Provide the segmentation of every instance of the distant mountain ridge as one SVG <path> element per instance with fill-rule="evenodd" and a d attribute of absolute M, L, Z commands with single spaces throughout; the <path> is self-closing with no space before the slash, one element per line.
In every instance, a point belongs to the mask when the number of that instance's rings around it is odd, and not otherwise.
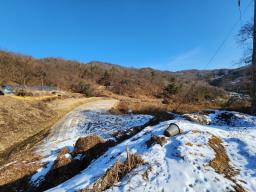
<path fill-rule="evenodd" d="M 32 57 L 8 52 L 4 51 L 0 51 L 0 84 L 13 84 L 40 85 L 42 82 L 47 85 L 57 86 L 63 89 L 73 89 L 78 82 L 86 82 L 95 86 L 102 85 L 112 87 L 112 91 L 121 94 L 132 95 L 137 92 L 143 95 L 158 96 L 162 90 L 168 83 L 174 79 L 185 84 L 188 87 L 193 81 L 197 81 L 207 83 L 211 86 L 222 88 L 226 90 L 245 93 L 249 93 L 250 81 L 250 71 L 249 66 L 245 66 L 235 69 L 196 70 L 187 70 L 174 72 L 168 71 L 162 71 L 150 68 L 130 68 L 119 65 L 104 62 L 96 61 L 85 63 L 57 58 L 51 58 L 35 59 Z"/>

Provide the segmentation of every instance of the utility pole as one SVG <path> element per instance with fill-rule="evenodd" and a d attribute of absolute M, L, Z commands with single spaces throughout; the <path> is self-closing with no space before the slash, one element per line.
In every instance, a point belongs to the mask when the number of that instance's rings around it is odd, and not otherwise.
<path fill-rule="evenodd" d="M 251 112 L 254 114 L 256 114 L 256 0 L 254 0 L 254 15 L 253 32 L 253 45 L 252 62 L 252 95 Z"/>

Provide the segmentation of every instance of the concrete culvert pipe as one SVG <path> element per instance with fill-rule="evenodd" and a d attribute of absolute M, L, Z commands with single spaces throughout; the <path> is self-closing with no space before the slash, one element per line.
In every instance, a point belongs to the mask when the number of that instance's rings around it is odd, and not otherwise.
<path fill-rule="evenodd" d="M 164 130 L 164 135 L 168 137 L 170 137 L 180 134 L 182 132 L 180 128 L 177 124 L 173 123 L 172 123 L 167 127 L 169 128 L 166 128 L 165 132 Z"/>

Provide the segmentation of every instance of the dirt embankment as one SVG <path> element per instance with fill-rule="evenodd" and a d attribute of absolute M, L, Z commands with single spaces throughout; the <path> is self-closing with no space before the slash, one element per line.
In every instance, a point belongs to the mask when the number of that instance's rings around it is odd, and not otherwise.
<path fill-rule="evenodd" d="M 43 138 L 50 134 L 50 128 L 57 128 L 53 126 L 61 119 L 66 119 L 65 115 L 69 112 L 75 110 L 82 110 L 99 109 L 110 108 L 118 101 L 114 101 L 104 98 L 96 97 L 88 98 L 83 98 L 50 99 L 26 98 L 23 99 L 14 97 L 0 97 L 1 123 L 0 134 L 4 135 L 8 138 L 5 140 L 10 142 L 1 142 L 2 146 L 4 146 L 5 151 L 2 152 L 2 159 L 0 159 L 0 191 L 10 188 L 27 185 L 31 175 L 33 175 L 40 167 L 44 166 L 41 161 L 41 157 L 38 154 L 34 153 L 34 147 L 38 145 Z M 56 131 L 61 131 L 57 129 Z"/>
<path fill-rule="evenodd" d="M 1 137 L 0 146 L 0 163 L 7 159 L 11 153 L 25 147 L 29 147 L 45 136 L 50 128 L 67 113 L 77 107 L 90 101 L 97 100 L 97 98 L 73 98 L 59 99 L 55 97 L 28 98 L 5 96 L 0 96 L 0 133 Z"/>

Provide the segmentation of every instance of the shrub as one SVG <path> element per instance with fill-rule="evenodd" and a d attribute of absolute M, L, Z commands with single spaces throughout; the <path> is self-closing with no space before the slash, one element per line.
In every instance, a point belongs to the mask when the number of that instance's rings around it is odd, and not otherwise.
<path fill-rule="evenodd" d="M 221 98 L 225 96 L 225 93 L 223 89 L 210 86 L 206 84 L 201 83 L 197 83 L 197 84 L 190 88 L 189 87 L 187 91 L 185 91 L 186 95 L 184 97 L 185 100 L 184 101 L 188 103 L 194 103 L 199 102 L 210 101 L 214 100 L 218 98 Z"/>
<path fill-rule="evenodd" d="M 105 71 L 102 78 L 99 79 L 98 83 L 107 87 L 111 85 L 111 76 L 109 72 L 107 71 Z"/>
<path fill-rule="evenodd" d="M 173 81 L 174 82 L 170 82 L 167 86 L 164 87 L 163 92 L 164 97 L 168 97 L 167 98 L 180 92 L 181 88 L 182 88 L 182 84 L 179 84 Z"/>
<path fill-rule="evenodd" d="M 33 96 L 33 93 L 28 91 L 24 89 L 16 89 L 14 93 L 16 96 L 23 96 L 21 97 L 29 96 Z"/>
<path fill-rule="evenodd" d="M 86 96 L 91 96 L 93 95 L 93 91 L 92 90 L 91 85 L 83 82 L 79 82 L 79 84 L 77 85 L 72 85 L 72 90 L 76 92 L 80 93 Z"/>

